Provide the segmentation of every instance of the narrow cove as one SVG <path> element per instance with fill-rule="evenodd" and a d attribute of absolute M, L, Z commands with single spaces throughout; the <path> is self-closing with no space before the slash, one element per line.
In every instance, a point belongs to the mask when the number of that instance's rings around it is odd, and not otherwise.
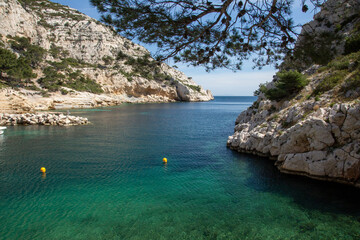
<path fill-rule="evenodd" d="M 360 193 L 358 189 L 279 173 L 268 159 L 234 152 L 226 147 L 226 138 L 233 132 L 234 120 L 238 114 L 252 104 L 254 97 L 216 97 L 214 101 L 196 103 L 149 104 L 124 105 L 108 108 L 84 110 L 71 110 L 73 114 L 88 118 L 93 124 L 85 126 L 68 127 L 48 126 L 10 126 L 0 140 L 0 236 L 4 239 L 240 239 L 360 239 Z M 46 178 L 39 173 L 40 166 L 45 166 L 47 170 Z M 162 164 L 162 157 L 169 159 L 167 165 Z"/>

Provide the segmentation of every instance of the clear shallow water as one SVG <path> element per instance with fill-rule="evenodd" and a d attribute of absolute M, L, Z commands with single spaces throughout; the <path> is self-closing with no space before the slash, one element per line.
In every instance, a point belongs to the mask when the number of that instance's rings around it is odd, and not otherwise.
<path fill-rule="evenodd" d="M 217 97 L 215 101 L 203 103 L 186 103 L 129 105 L 95 110 L 72 110 L 74 114 L 88 117 L 94 125 L 69 127 L 27 126 L 9 127 L 0 139 L 0 239 L 297 239 L 360 239 L 360 190 L 340 185 L 319 182 L 304 178 L 280 174 L 269 160 L 237 153 L 226 148 L 227 135 L 232 134 L 235 120 L 238 114 L 255 100 L 251 97 Z M 44 178 L 39 171 L 41 166 L 47 167 L 47 174 Z M 168 157 L 168 164 L 163 166 L 162 157 Z"/>

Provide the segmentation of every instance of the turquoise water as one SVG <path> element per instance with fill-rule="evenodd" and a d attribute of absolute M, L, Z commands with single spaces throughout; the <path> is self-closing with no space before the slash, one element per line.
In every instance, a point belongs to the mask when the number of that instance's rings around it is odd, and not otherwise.
<path fill-rule="evenodd" d="M 235 120 L 238 114 L 255 100 L 251 97 L 217 97 L 215 101 L 203 103 L 190 103 L 125 105 L 98 110 L 71 110 L 73 114 L 88 117 L 93 125 L 70 127 L 26 126 L 9 127 L 0 139 L 0 239 L 272 239 L 360 239 L 360 190 L 345 186 L 280 174 L 269 160 L 234 152 L 226 148 L 227 136 L 232 134 Z M 47 176 L 42 176 L 38 169 L 43 166 L 47 168 Z M 168 164 L 163 166 L 162 157 L 168 157 Z"/>

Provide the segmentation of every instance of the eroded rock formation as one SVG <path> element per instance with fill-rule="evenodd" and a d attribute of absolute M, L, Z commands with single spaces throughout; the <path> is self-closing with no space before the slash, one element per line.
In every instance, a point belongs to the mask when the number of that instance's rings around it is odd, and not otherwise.
<path fill-rule="evenodd" d="M 0 0 L 0 47 L 12 51 L 19 57 L 21 53 L 12 42 L 28 39 L 30 43 L 45 50 L 44 59 L 37 64 L 33 69 L 37 76 L 25 84 L 17 86 L 21 91 L 5 89 L 3 95 L 7 94 L 6 101 L 10 104 L 3 104 L 1 111 L 5 111 L 9 108 L 16 111 L 30 111 L 63 108 L 92 107 L 114 105 L 124 102 L 162 102 L 185 101 L 207 101 L 213 99 L 212 94 L 202 88 L 184 74 L 164 63 L 158 63 L 151 58 L 148 50 L 115 33 L 113 29 L 71 8 L 45 0 L 37 1 L 7 0 Z M 87 87 L 85 83 L 90 83 L 95 87 L 99 86 L 96 92 Z M 62 76 L 54 82 L 52 76 Z"/>
<path fill-rule="evenodd" d="M 355 41 L 359 41 L 360 19 L 360 2 L 356 0 L 344 0 L 340 1 L 328 0 L 322 11 L 315 16 L 315 20 L 304 26 L 302 33 L 306 32 L 313 36 L 319 36 L 325 32 L 327 36 L 331 35 L 336 36 L 324 49 L 320 49 L 320 53 L 325 49 L 329 52 L 329 56 L 338 58 L 328 58 L 326 62 L 322 64 L 309 56 L 309 62 L 302 62 L 298 59 L 287 58 L 281 69 L 293 69 L 302 70 L 309 81 L 308 85 L 300 91 L 280 100 L 271 101 L 264 93 L 260 93 L 258 100 L 250 107 L 237 117 L 234 134 L 228 138 L 227 146 L 237 151 L 263 156 L 273 160 L 280 171 L 287 173 L 307 176 L 312 178 L 349 184 L 360 188 L 360 63 L 360 49 L 345 49 L 350 46 L 356 46 Z M 307 53 L 299 48 L 306 47 L 304 37 L 300 37 L 296 45 L 295 51 Z M 279 80 L 276 76 L 272 82 L 267 84 L 265 88 L 270 89 L 274 88 Z"/>

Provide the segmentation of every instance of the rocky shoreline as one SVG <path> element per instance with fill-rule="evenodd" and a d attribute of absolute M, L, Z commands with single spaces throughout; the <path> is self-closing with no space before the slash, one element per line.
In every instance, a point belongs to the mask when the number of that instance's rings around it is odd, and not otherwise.
<path fill-rule="evenodd" d="M 6 125 L 10 126 L 21 125 L 45 125 L 60 126 L 83 125 L 90 123 L 87 118 L 76 116 L 69 115 L 65 115 L 62 113 L 34 113 L 14 114 L 0 113 L 0 126 L 4 126 Z"/>
<path fill-rule="evenodd" d="M 349 184 L 360 188 L 360 146 L 359 142 L 360 106 L 356 101 L 352 103 L 335 104 L 331 106 L 325 106 L 329 104 L 325 99 L 321 102 L 307 101 L 283 108 L 274 102 L 259 99 L 259 109 L 250 108 L 238 116 L 236 122 L 235 133 L 228 138 L 227 146 L 232 149 L 244 153 L 249 153 L 269 158 L 275 160 L 275 164 L 281 172 L 307 176 L 312 178 Z M 274 112 L 269 109 L 281 108 Z M 286 121 L 293 124 L 289 128 Z M 299 114 L 290 114 L 295 112 Z"/>
<path fill-rule="evenodd" d="M 4 88 L 0 90 L 0 113 L 21 113 L 47 111 L 55 111 L 65 109 L 77 109 L 90 108 L 114 106 L 126 103 L 161 103 L 176 102 L 176 100 L 168 98 L 164 96 L 152 95 L 138 97 L 123 95 L 99 94 L 95 94 L 87 92 L 82 92 L 74 91 L 66 95 L 64 95 L 59 92 L 55 92 L 46 98 L 37 92 L 32 90 L 24 89 L 15 90 L 10 88 Z M 208 97 L 200 95 L 191 94 L 192 99 L 187 99 L 190 101 L 208 101 L 214 99 L 209 92 Z"/>
<path fill-rule="evenodd" d="M 164 63 L 159 63 L 152 58 L 148 50 L 115 33 L 113 29 L 73 9 L 47 0 L 29 1 L 25 4 L 21 1 L 16 0 L 0 1 L 0 49 L 8 54 L 24 58 L 33 54 L 25 52 L 21 55 L 14 47 L 15 43 L 24 48 L 37 49 L 37 55 L 41 56 L 37 61 L 36 67 L 29 65 L 33 73 L 29 79 L 22 77 L 17 84 L 12 84 L 8 74 L 3 71 L 2 76 L 5 80 L 0 80 L 0 112 L 13 113 L 19 113 L 43 111 L 51 111 L 61 109 L 102 107 L 118 105 L 124 103 L 170 102 L 183 101 L 211 101 L 213 97 L 210 91 L 204 89 L 193 80 L 182 72 Z M 14 68 L 12 72 L 17 72 Z"/>
<path fill-rule="evenodd" d="M 341 183 L 360 187 L 360 58 L 360 50 L 347 48 L 343 45 L 351 46 L 351 40 L 360 29 L 360 17 L 359 13 L 360 5 L 358 1 L 341 1 L 329 0 L 315 16 L 313 21 L 304 25 L 294 51 L 305 51 L 307 58 L 287 58 L 280 68 L 280 73 L 298 70 L 297 84 L 302 80 L 298 73 L 308 81 L 300 90 L 291 92 L 280 97 L 269 94 L 284 91 L 284 85 L 281 85 L 281 74 L 277 74 L 271 82 L 259 87 L 257 101 L 245 111 L 240 114 L 236 120 L 234 134 L 228 138 L 227 146 L 235 151 L 263 156 L 275 161 L 275 166 L 283 173 L 306 176 L 310 178 Z M 329 57 L 326 62 L 320 63 L 316 54 L 307 52 L 309 45 L 317 44 L 315 49 L 320 49 L 319 45 L 323 44 Z M 323 38 L 326 36 L 337 36 L 334 40 Z M 318 54 L 323 57 L 324 51 Z"/>

